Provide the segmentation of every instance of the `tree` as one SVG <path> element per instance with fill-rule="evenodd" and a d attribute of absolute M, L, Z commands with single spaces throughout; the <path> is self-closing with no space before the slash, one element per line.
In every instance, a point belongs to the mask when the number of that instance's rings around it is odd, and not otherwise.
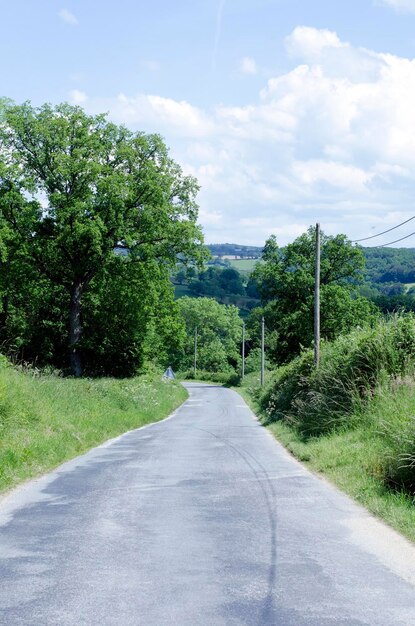
<path fill-rule="evenodd" d="M 79 347 L 83 331 L 82 318 L 83 299 L 93 280 L 112 265 L 116 247 L 127 249 L 131 263 L 146 264 L 154 260 L 166 266 L 175 266 L 178 256 L 198 262 L 205 256 L 201 231 L 197 223 L 197 206 L 195 200 L 198 186 L 194 178 L 184 176 L 178 164 L 169 157 L 167 148 L 159 136 L 135 133 L 109 122 L 105 115 L 88 116 L 80 107 L 63 104 L 53 107 L 47 104 L 37 109 L 26 103 L 20 106 L 6 106 L 2 111 L 2 124 L 0 130 L 0 208 L 2 223 L 12 234 L 12 238 L 30 259 L 40 277 L 64 289 L 67 297 L 68 345 L 71 369 L 76 376 L 83 372 Z"/>
<path fill-rule="evenodd" d="M 221 305 L 213 299 L 204 297 L 198 298 L 183 297 L 178 300 L 178 304 L 185 323 L 187 336 L 182 355 L 181 368 L 186 369 L 191 367 L 193 362 L 195 329 L 197 328 L 198 340 L 198 367 L 203 370 L 214 372 L 227 372 L 239 366 L 242 322 L 237 307 L 230 305 Z"/>
<path fill-rule="evenodd" d="M 257 334 L 258 320 L 264 314 L 266 322 L 270 352 L 276 362 L 281 363 L 287 362 L 300 352 L 302 348 L 311 346 L 313 341 L 314 272 L 315 260 L 315 230 L 311 228 L 283 249 L 279 248 L 275 236 L 271 237 L 266 243 L 263 255 L 263 263 L 256 265 L 253 276 L 262 300 L 263 308 L 252 312 L 248 325 L 253 335 Z M 357 286 L 361 280 L 364 266 L 364 258 L 361 249 L 352 246 L 344 235 L 328 236 L 321 234 L 321 334 L 323 339 L 331 340 L 340 334 L 359 324 L 364 324 L 374 315 L 375 307 L 365 298 L 358 296 Z"/>

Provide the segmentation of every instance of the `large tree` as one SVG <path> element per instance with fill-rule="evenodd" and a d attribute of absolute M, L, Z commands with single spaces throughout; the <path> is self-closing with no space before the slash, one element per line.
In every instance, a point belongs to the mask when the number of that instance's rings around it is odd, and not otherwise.
<path fill-rule="evenodd" d="M 267 333 L 266 337 L 270 353 L 276 362 L 281 363 L 288 361 L 301 351 L 302 347 L 311 347 L 313 340 L 314 285 L 315 252 L 315 232 L 312 228 L 284 248 L 279 248 L 274 235 L 266 242 L 261 263 L 256 265 L 253 276 L 262 300 L 263 309 L 253 311 L 247 324 L 253 336 L 259 336 L 260 316 L 265 315 Z M 331 340 L 343 332 L 347 332 L 354 326 L 368 322 L 374 314 L 375 308 L 367 299 L 358 295 L 357 286 L 361 280 L 364 266 L 364 257 L 361 249 L 353 246 L 344 235 L 328 236 L 322 233 L 321 238 L 321 334 L 323 339 Z"/>
<path fill-rule="evenodd" d="M 155 260 L 166 266 L 176 264 L 178 255 L 182 258 L 199 259 L 204 256 L 201 231 L 197 223 L 197 205 L 195 201 L 198 185 L 194 178 L 184 176 L 178 164 L 170 158 L 166 147 L 160 136 L 135 133 L 108 121 L 105 115 L 89 116 L 79 107 L 63 104 L 53 107 L 47 104 L 37 109 L 27 103 L 19 106 L 6 105 L 2 112 L 0 130 L 0 206 L 2 225 L 14 247 L 35 267 L 40 279 L 44 279 L 64 290 L 67 295 L 68 347 L 72 372 L 76 375 L 83 373 L 79 347 L 82 334 L 82 306 L 84 295 L 94 279 L 110 266 L 117 248 L 127 248 L 131 262 L 149 264 Z"/>

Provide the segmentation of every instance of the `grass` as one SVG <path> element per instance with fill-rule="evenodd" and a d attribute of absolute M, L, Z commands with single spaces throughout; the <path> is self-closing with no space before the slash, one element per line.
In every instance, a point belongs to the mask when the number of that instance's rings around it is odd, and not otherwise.
<path fill-rule="evenodd" d="M 230 265 L 239 271 L 243 274 L 252 272 L 254 270 L 255 266 L 259 261 L 259 259 L 230 259 Z"/>
<path fill-rule="evenodd" d="M 67 379 L 20 371 L 3 363 L 0 367 L 0 493 L 27 479 L 37 476 L 105 441 L 124 432 L 164 418 L 186 399 L 187 393 L 183 387 L 174 381 L 163 381 L 161 377 L 145 376 L 125 380 L 107 379 Z"/>
<path fill-rule="evenodd" d="M 405 492 L 388 488 L 383 479 L 383 470 L 387 448 L 384 439 L 373 427 L 363 426 L 350 430 L 307 440 L 302 439 L 296 430 L 282 422 L 275 422 L 268 427 L 275 437 L 298 459 L 315 471 L 322 474 L 366 508 L 415 543 L 415 508 L 413 498 Z"/>
<path fill-rule="evenodd" d="M 414 485 L 410 482 L 413 472 L 410 463 L 415 457 L 415 382 L 413 377 L 398 379 L 378 387 L 365 405 L 361 405 L 349 416 L 347 425 L 316 436 L 304 436 L 297 426 L 281 419 L 270 423 L 268 414 L 260 405 L 260 396 L 258 392 L 258 376 L 248 375 L 242 387 L 237 389 L 244 397 L 270 431 L 295 457 L 314 471 L 324 476 L 378 517 L 415 543 L 415 508 Z"/>

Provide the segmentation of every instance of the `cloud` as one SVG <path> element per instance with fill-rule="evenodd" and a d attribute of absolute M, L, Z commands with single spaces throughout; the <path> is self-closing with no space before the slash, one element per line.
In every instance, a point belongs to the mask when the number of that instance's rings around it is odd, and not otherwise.
<path fill-rule="evenodd" d="M 257 68 L 256 63 L 254 59 L 250 57 L 245 57 L 241 60 L 240 67 L 240 71 L 244 74 L 250 75 L 254 75 L 257 74 Z"/>
<path fill-rule="evenodd" d="M 85 104 L 88 99 L 88 96 L 83 92 L 79 90 L 75 89 L 70 92 L 70 98 L 72 103 L 78 105 Z"/>
<path fill-rule="evenodd" d="M 175 157 L 183 166 L 185 172 L 196 176 L 202 186 L 199 201 L 208 241 L 236 241 L 260 245 L 273 231 L 283 245 L 310 224 L 320 221 L 328 233 L 344 232 L 354 240 L 380 226 L 393 224 L 412 214 L 415 182 L 415 60 L 357 47 L 341 40 L 335 32 L 300 26 L 286 39 L 287 53 L 292 62 L 291 68 L 270 78 L 255 99 L 242 105 L 219 105 L 209 110 L 204 110 L 187 101 L 146 94 L 129 95 L 121 94 L 113 98 L 87 100 L 86 107 L 96 111 L 109 110 L 112 118 L 133 128 L 163 134 Z"/>
<path fill-rule="evenodd" d="M 335 32 L 324 29 L 318 29 L 302 26 L 297 26 L 294 30 L 286 39 L 286 47 L 291 56 L 296 57 L 301 57 L 311 59 L 316 58 L 320 58 L 322 53 L 329 49 L 349 48 L 348 43 L 342 43 Z"/>
<path fill-rule="evenodd" d="M 95 107 L 99 110 L 110 110 L 113 117 L 119 122 L 125 123 L 131 126 L 138 126 L 143 125 L 153 132 L 167 133 L 177 136 L 189 138 L 203 137 L 213 132 L 215 124 L 213 120 L 202 111 L 184 100 L 180 101 L 155 95 L 138 94 L 130 97 L 121 92 L 116 99 L 106 99 L 95 101 Z"/>
<path fill-rule="evenodd" d="M 415 13 L 415 0 L 378 0 L 377 4 L 381 4 L 390 7 L 394 9 L 398 12 L 407 13 Z"/>
<path fill-rule="evenodd" d="M 71 25 L 76 25 L 78 24 L 78 20 L 76 16 L 67 9 L 66 8 L 62 8 L 59 12 L 58 14 L 61 19 L 67 23 Z"/>

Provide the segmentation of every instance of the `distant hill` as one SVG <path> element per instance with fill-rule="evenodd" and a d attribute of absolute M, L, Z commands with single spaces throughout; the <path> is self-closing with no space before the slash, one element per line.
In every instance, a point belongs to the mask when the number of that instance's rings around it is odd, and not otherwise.
<path fill-rule="evenodd" d="M 400 283 L 411 283 L 415 282 L 415 248 L 381 248 L 374 247 L 372 248 L 363 248 L 366 260 L 366 281 L 376 283 L 387 283 L 391 282 Z"/>
<path fill-rule="evenodd" d="M 366 259 L 366 266 L 365 277 L 367 282 L 374 283 L 415 283 L 415 248 L 389 248 L 371 247 L 362 249 Z M 233 243 L 226 243 L 222 244 L 210 244 L 208 247 L 213 257 L 219 257 L 223 259 L 257 259 L 262 257 L 263 248 L 256 246 L 249 246 Z"/>
<path fill-rule="evenodd" d="M 238 258 L 242 259 L 253 258 L 260 258 L 262 255 L 263 247 L 249 246 L 239 244 L 225 243 L 223 244 L 211 244 L 207 246 L 209 249 L 213 257 L 232 258 Z"/>

